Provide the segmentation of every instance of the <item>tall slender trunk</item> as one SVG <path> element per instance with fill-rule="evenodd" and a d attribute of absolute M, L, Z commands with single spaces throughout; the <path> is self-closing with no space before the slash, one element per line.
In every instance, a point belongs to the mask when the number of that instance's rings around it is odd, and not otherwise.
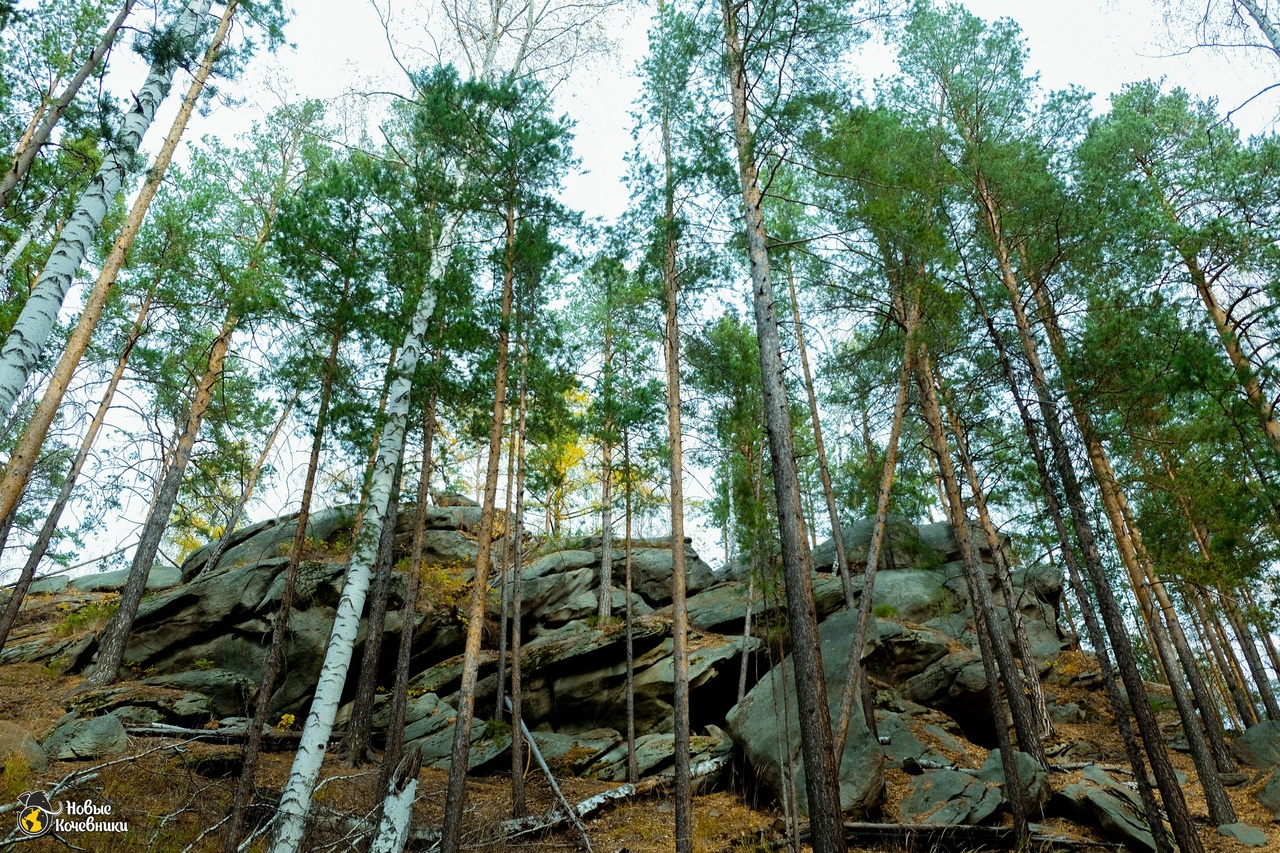
<path fill-rule="evenodd" d="M 218 335 L 211 347 L 205 371 L 195 391 L 182 433 L 154 504 L 143 527 L 126 584 L 122 591 L 118 610 L 100 636 L 96 664 L 85 680 L 86 686 L 101 687 L 115 682 L 121 664 L 135 615 L 143 594 L 156 554 L 165 531 L 201 426 L 216 386 L 222 375 L 224 361 L 239 317 L 229 310 Z"/>
<path fill-rule="evenodd" d="M 1067 527 L 1038 430 L 1029 412 L 1010 358 L 991 317 L 979 303 L 979 307 L 1024 428 L 1035 464 L 1047 512 L 1052 521 L 1071 586 L 1077 598 L 1090 642 L 1093 646 L 1112 707 L 1113 714 L 1137 782 L 1155 844 L 1158 853 L 1172 853 L 1150 779 L 1144 769 L 1143 758 L 1131 725 L 1124 697 L 1116 680 L 1102 628 L 1080 575 L 1077 554 Z M 1161 750 L 1163 762 L 1153 773 L 1162 785 L 1177 785 L 1167 753 Z M 1091 529 L 1086 528 L 1080 538 L 1082 549 L 1093 542 Z M 1156 721 L 1148 706 L 1146 716 L 1138 718 L 1140 727 Z M 1161 744 L 1159 730 L 1152 731 L 1143 728 L 1144 740 L 1154 737 Z M 1181 802 L 1181 813 L 1189 823 L 1185 802 Z"/>
<path fill-rule="evenodd" d="M 379 442 L 375 475 L 362 513 L 368 518 L 357 535 L 333 627 L 311 708 L 288 779 L 281 794 L 275 836 L 268 848 L 272 853 L 297 853 L 301 843 L 312 794 L 342 694 L 380 536 L 381 519 L 389 499 L 395 467 L 405 436 L 413 376 L 420 358 L 427 327 L 436 303 L 434 288 L 447 269 L 455 233 L 462 217 L 457 211 L 446 212 L 435 244 L 426 284 L 392 370 L 393 380 L 388 386 L 386 416 Z"/>
<path fill-rule="evenodd" d="M 746 70 L 734 0 L 722 0 L 726 58 L 725 67 L 730 95 L 737 162 L 743 197 L 744 226 L 750 263 L 754 314 L 760 353 L 763 405 L 773 469 L 779 532 L 786 586 L 802 750 L 804 759 L 812 841 L 815 853 L 843 853 L 845 848 L 839 790 L 839 759 L 835 754 L 820 649 L 812 584 L 812 557 L 807 544 L 801 505 L 788 398 L 784 381 L 777 318 L 753 136 L 748 115 Z"/>
<path fill-rule="evenodd" d="M 1233 629 L 1237 643 L 1247 662 L 1254 681 L 1254 686 L 1258 693 L 1269 720 L 1280 721 L 1280 710 L 1267 673 L 1248 626 L 1235 601 L 1229 596 L 1223 596 L 1224 613 Z"/>
<path fill-rule="evenodd" d="M 813 379 L 811 373 L 797 296 L 792 257 L 787 254 L 787 275 L 798 349 L 808 401 L 822 486 L 829 517 L 836 554 L 837 569 L 841 576 L 846 605 L 851 610 L 854 606 L 854 594 L 850 567 L 848 560 L 823 438 Z"/>
<path fill-rule="evenodd" d="M 120 191 L 143 136 L 153 119 L 157 106 L 167 94 L 181 57 L 168 54 L 153 64 L 145 83 L 134 94 L 132 107 L 113 136 L 114 143 L 63 229 L 38 281 L 0 351 L 0 421 L 7 418 L 31 371 L 42 354 L 76 272 L 92 245 L 107 211 Z M 190 0 L 170 29 L 179 44 L 188 44 L 196 40 L 212 0 Z"/>
<path fill-rule="evenodd" d="M 1206 609 L 1199 590 L 1191 587 L 1186 597 L 1191 601 L 1195 615 L 1198 619 L 1203 634 L 1213 656 L 1215 664 L 1243 726 L 1247 727 L 1260 720 L 1258 712 L 1248 693 L 1248 687 L 1233 653 L 1228 651 L 1224 635 L 1220 633 L 1221 627 L 1209 615 Z"/>
<path fill-rule="evenodd" d="M 263 730 L 266 725 L 272 697 L 283 660 L 283 646 L 287 635 L 297 577 L 305 545 L 314 490 L 337 370 L 339 350 L 345 330 L 339 325 L 333 332 L 321 382 L 319 402 L 303 489 L 288 560 L 284 572 L 284 586 L 279 610 L 276 615 L 269 647 L 245 747 L 242 751 L 241 769 L 223 842 L 223 853 L 236 853 L 243 833 L 245 816 L 253 793 Z M 344 289 L 344 301 L 349 291 Z"/>
<path fill-rule="evenodd" d="M 843 757 L 856 694 L 868 677 L 860 659 L 866 643 L 872 616 L 874 585 L 887 530 L 889 504 L 896 467 L 897 450 L 906 408 L 911 373 L 914 330 L 918 320 L 918 303 L 913 300 L 910 314 L 905 321 L 907 333 L 888 443 L 877 493 L 877 505 L 864 573 L 864 582 L 859 605 L 855 637 L 850 649 L 837 729 L 836 754 Z M 864 715 L 869 714 L 874 721 L 874 709 L 864 707 Z"/>
<path fill-rule="evenodd" d="M 1088 412 L 1080 401 L 1072 383 L 1068 382 L 1068 397 L 1103 499 L 1103 505 L 1123 562 L 1128 572 L 1145 622 L 1149 628 L 1155 649 L 1162 662 L 1179 712 L 1209 809 L 1211 819 L 1218 825 L 1235 822 L 1236 816 L 1217 772 L 1234 763 L 1224 746 L 1210 751 L 1210 742 L 1222 742 L 1221 724 L 1205 739 L 1209 715 L 1215 712 L 1201 681 L 1195 673 L 1190 650 L 1173 630 L 1178 621 L 1173 618 L 1168 631 L 1152 599 L 1149 568 L 1137 529 L 1127 523 L 1124 498 L 1113 470 Z M 1043 283 L 1033 281 L 1031 288 L 1052 350 L 1060 365 L 1066 363 L 1065 339 L 1058 324 L 1056 311 Z M 1179 675 L 1178 654 L 1188 662 L 1186 672 L 1205 718 L 1203 723 L 1197 716 L 1185 683 Z M 1020 299 L 1012 299 L 1020 327 L 1027 323 Z M 1141 693 L 1132 694 L 1135 704 L 1141 704 Z"/>
<path fill-rule="evenodd" d="M 398 514 L 404 451 L 403 446 L 396 467 L 390 495 L 384 514 L 372 585 L 367 607 L 365 641 L 352 711 L 343 745 L 347 766 L 360 767 L 369 759 L 369 741 L 381 659 L 381 650 L 392 571 L 396 523 Z"/>
<path fill-rule="evenodd" d="M 143 300 L 132 328 L 121 351 L 110 380 L 61 487 L 59 494 L 50 508 L 36 541 L 31 549 L 16 586 L 12 591 L 4 613 L 0 620 L 0 650 L 3 649 L 37 568 L 50 547 L 63 513 L 90 452 L 99 434 L 134 347 L 142 334 L 154 291 L 149 290 Z"/>
<path fill-rule="evenodd" d="M 294 397 L 286 404 L 275 426 L 265 442 L 259 455 L 251 469 L 241 493 L 215 546 L 202 571 L 213 571 L 225 550 L 252 496 L 266 462 L 296 403 L 299 395 L 295 393 Z"/>
<path fill-rule="evenodd" d="M 622 431 L 622 444 L 625 474 L 624 510 L 625 514 L 624 529 L 624 606 L 625 632 L 627 779 L 631 784 L 637 782 L 639 774 L 636 750 L 634 624 L 632 599 L 633 581 L 633 558 L 632 535 L 633 511 L 633 474 L 630 449 L 629 428 L 624 427 Z"/>
<path fill-rule="evenodd" d="M 57 193 L 51 193 L 39 206 L 34 213 L 22 233 L 9 249 L 0 262 L 0 281 L 7 280 L 22 253 L 34 238 L 36 234 L 41 233 Z"/>
<path fill-rule="evenodd" d="M 522 323 L 520 333 L 521 366 L 519 379 L 518 408 L 515 440 L 517 457 L 516 488 L 516 505 L 514 529 L 511 647 L 512 654 L 510 699 L 512 720 L 511 767 L 512 801 L 512 817 L 522 817 L 526 812 L 524 778 L 525 754 L 524 732 L 522 724 L 522 664 L 521 660 L 523 621 L 523 603 L 522 580 L 524 489 L 527 468 L 525 439 L 527 426 L 528 374 L 528 344 L 526 327 Z"/>
<path fill-rule="evenodd" d="M 510 576 L 514 555 L 512 502 L 514 498 L 516 446 L 513 423 L 507 445 L 507 457 L 503 533 L 503 553 L 497 583 L 500 589 L 500 605 L 497 666 L 494 713 L 492 719 L 503 720 L 505 708 L 508 647 L 508 630 L 510 603 Z M 514 417 L 515 408 L 508 403 L 508 417 Z M 519 345 L 519 331 L 517 331 L 517 348 Z M 517 323 L 519 323 L 519 311 L 517 307 Z"/>
<path fill-rule="evenodd" d="M 385 796 L 389 789 L 392 774 L 403 756 L 405 720 L 407 713 L 408 690 L 416 617 L 416 610 L 422 578 L 430 488 L 433 441 L 436 428 L 436 410 L 439 388 L 435 385 L 423 413 L 423 440 L 422 461 L 417 492 L 413 533 L 405 596 L 401 612 L 401 631 L 397 653 L 396 674 L 392 695 L 386 742 L 378 787 L 379 797 Z M 441 352 L 437 348 L 437 365 Z"/>
<path fill-rule="evenodd" d="M 1021 660 L 1024 687 L 1028 694 L 1030 708 L 1035 717 L 1036 728 L 1039 736 L 1035 743 L 1038 748 L 1030 753 L 1047 767 L 1047 759 L 1043 750 L 1043 740 L 1056 735 L 1049 715 L 1043 690 L 1040 683 L 1038 666 L 1028 640 L 1018 601 L 1013 588 L 1010 570 L 998 533 L 992 520 L 970 451 L 964 425 L 953 407 L 949 412 L 952 432 L 956 439 L 957 453 L 963 466 L 980 522 L 992 553 L 995 574 L 1005 600 L 1006 610 L 1009 616 L 1015 645 Z M 1012 687 L 1014 679 L 1010 678 L 1005 686 Z"/>
<path fill-rule="evenodd" d="M 85 81 L 113 44 L 117 34 L 135 4 L 135 0 L 125 0 L 121 9 L 103 32 L 99 42 L 85 59 L 73 77 L 68 81 L 61 94 L 47 108 L 38 126 L 25 135 L 14 153 L 10 167 L 0 179 L 0 212 L 7 206 L 19 182 L 26 176 L 42 147 L 47 143 L 53 129 L 77 94 Z"/>
<path fill-rule="evenodd" d="M 945 435 L 928 351 L 922 342 L 913 357 L 921 403 L 921 412 L 929 432 L 946 499 L 944 506 L 962 556 L 974 617 L 974 630 L 977 635 L 1005 780 L 1019 780 L 1016 757 L 1004 718 L 1000 687 L 1002 672 L 1009 680 L 1005 694 L 1022 749 L 1030 754 L 1037 741 L 1022 692 L 1013 688 L 1017 676 L 994 606 L 987 580 L 969 538 L 968 522 Z M 1006 784 L 1005 791 L 1012 815 L 1015 835 L 1023 845 L 1028 834 L 1026 809 L 1020 784 Z"/>
<path fill-rule="evenodd" d="M 1057 471 L 1101 617 L 1110 638 L 1117 668 L 1129 696 L 1143 696 L 1145 692 L 1128 629 L 1104 568 L 1089 514 L 1062 431 L 1056 400 L 1049 388 L 1036 343 L 1019 296 L 1010 295 L 1019 337 L 1052 451 L 1053 465 Z M 1203 853 L 1203 847 L 1168 755 L 1154 714 L 1145 702 L 1137 701 L 1130 704 L 1178 846 L 1185 853 Z M 1019 407 L 1034 453 L 1041 454 L 1033 423 L 1018 391 L 1011 364 L 990 316 L 982 311 L 991 336 L 1001 355 L 1001 361 Z M 1060 540 L 1064 543 L 1063 554 L 1073 575 L 1075 563 L 1064 528 L 1059 527 Z M 1082 584 L 1077 584 L 1076 591 L 1082 614 L 1091 609 L 1089 598 Z M 1116 690 L 1112 697 L 1118 719 L 1123 715 L 1123 701 Z M 1046 501 L 1052 505 L 1056 500 L 1050 484 L 1042 480 Z M 1093 642 L 1101 660 L 1106 652 L 1099 637 Z"/>
<path fill-rule="evenodd" d="M 674 210 L 674 185 L 668 109 L 664 101 L 662 121 L 662 137 L 665 177 L 664 242 L 665 326 L 665 354 L 667 409 L 667 428 L 670 452 L 669 485 L 670 491 L 672 576 L 671 581 L 672 599 L 674 755 L 675 797 L 675 848 L 678 853 L 691 853 L 693 845 L 692 786 L 689 771 L 691 740 L 689 713 L 688 649 L 683 484 L 683 458 L 678 307 L 679 283 L 676 267 L 677 251 Z"/>
<path fill-rule="evenodd" d="M 458 696 L 441 843 L 442 853 L 458 853 L 461 842 L 465 789 L 484 617 L 485 597 L 491 563 L 498 474 L 500 464 L 508 372 L 509 326 L 512 312 L 514 267 L 515 209 L 509 204 L 506 210 L 506 251 L 502 290 L 502 312 L 498 334 L 493 411 L 488 444 L 488 456 L 480 527 L 477 539 L 478 556 L 468 609 L 468 620 L 463 656 L 463 668 Z"/>
<path fill-rule="evenodd" d="M 152 168 L 87 298 L 85 306 L 40 402 L 18 445 L 11 454 L 0 489 L 0 522 L 5 522 L 16 509 L 57 411 L 74 373 L 89 344 L 108 297 L 170 162 L 212 68 L 213 63 L 228 32 L 237 4 L 234 0 L 226 6 L 216 32 Z M 0 420 L 9 411 L 0 399 Z"/>

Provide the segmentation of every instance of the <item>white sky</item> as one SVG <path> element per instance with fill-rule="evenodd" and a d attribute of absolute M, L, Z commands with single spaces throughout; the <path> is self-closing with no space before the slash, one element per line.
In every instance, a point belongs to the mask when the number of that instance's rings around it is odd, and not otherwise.
<path fill-rule="evenodd" d="M 1095 109 L 1106 109 L 1106 96 L 1132 80 L 1163 77 L 1201 97 L 1218 97 L 1222 110 L 1235 108 L 1280 77 L 1280 61 L 1261 53 L 1251 55 L 1200 50 L 1178 56 L 1192 41 L 1191 31 L 1170 32 L 1153 3 L 1124 0 L 1101 2 L 1030 0 L 968 0 L 963 5 L 985 20 L 1008 15 L 1020 24 L 1030 49 L 1030 68 L 1038 71 L 1047 90 L 1076 84 L 1095 94 Z M 242 102 L 234 106 L 220 105 L 207 116 L 194 119 L 188 138 L 208 134 L 229 137 L 245 130 L 285 98 L 316 97 L 328 101 L 332 117 L 361 100 L 347 97 L 352 91 L 405 90 L 404 75 L 391 58 L 383 29 L 368 2 L 344 0 L 299 0 L 285 34 L 296 47 L 256 58 L 243 79 L 227 89 Z M 563 202 L 589 215 L 612 219 L 624 210 L 630 194 L 622 181 L 624 156 L 631 146 L 629 111 L 640 87 L 633 71 L 644 50 L 651 7 L 636 5 L 628 19 L 620 17 L 615 27 L 620 55 L 583 71 L 557 91 L 559 109 L 576 122 L 575 152 L 582 162 L 581 171 L 567 179 Z M 1235 113 L 1235 123 L 1248 134 L 1272 129 L 1280 104 L 1274 90 Z M 875 35 L 854 61 L 867 82 L 892 70 L 891 51 Z M 107 553 L 137 534 L 115 527 L 87 545 L 86 553 Z M 177 97 L 171 95 L 148 136 L 146 145 L 155 150 L 176 108 Z M 697 536 L 699 549 L 714 565 L 721 553 L 713 533 L 702 531 Z M 424 34 L 405 24 L 395 32 L 398 45 L 428 44 Z M 693 498 L 705 494 L 706 477 L 695 472 L 687 488 Z M 408 14 L 408 0 L 389 0 L 399 12 Z M 255 518 L 265 515 L 266 506 L 251 509 Z"/>

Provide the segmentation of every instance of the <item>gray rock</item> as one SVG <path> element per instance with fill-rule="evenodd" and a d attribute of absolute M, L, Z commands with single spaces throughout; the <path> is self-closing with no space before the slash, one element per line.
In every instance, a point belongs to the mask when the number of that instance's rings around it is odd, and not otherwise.
<path fill-rule="evenodd" d="M 532 732 L 532 736 L 548 764 L 554 773 L 566 775 L 583 775 L 599 759 L 623 742 L 623 736 L 613 729 L 604 728 L 592 730 L 575 735 L 552 732 Z"/>
<path fill-rule="evenodd" d="M 1280 721 L 1267 720 L 1256 724 L 1250 727 L 1234 741 L 1231 747 L 1233 754 L 1242 765 L 1257 770 L 1268 770 L 1280 764 Z"/>
<path fill-rule="evenodd" d="M 1073 723 L 1084 722 L 1085 714 L 1077 703 L 1071 702 L 1060 704 L 1052 701 L 1048 706 L 1049 716 L 1054 723 Z"/>
<path fill-rule="evenodd" d="M 1029 816 L 1035 817 L 1043 813 L 1052 792 L 1047 772 L 1035 759 L 1026 753 L 1015 751 L 1014 756 L 1017 775 L 1022 796 Z M 989 755 L 978 772 L 978 778 L 986 782 L 1006 786 L 1007 782 L 1002 762 L 1001 749 L 994 749 Z M 1002 801 L 1008 799 L 1002 793 Z"/>
<path fill-rule="evenodd" d="M 643 596 L 651 606 L 660 606 L 671 602 L 672 553 L 669 548 L 635 548 L 632 555 L 633 591 Z M 716 579 L 712 570 L 690 547 L 686 547 L 686 587 L 688 595 L 694 595 L 715 583 Z"/>
<path fill-rule="evenodd" d="M 551 574 L 560 573 L 595 566 L 599 559 L 591 550 L 565 550 L 555 552 L 536 558 L 523 567 L 521 574 L 525 582 Z"/>
<path fill-rule="evenodd" d="M 71 591 L 86 593 L 95 592 L 119 592 L 127 583 L 130 571 L 125 569 L 116 571 L 85 575 L 74 578 L 66 583 Z M 173 567 L 158 563 L 153 565 L 148 576 L 145 589 L 151 591 L 171 588 L 182 582 L 181 573 Z"/>
<path fill-rule="evenodd" d="M 789 750 L 797 766 L 796 789 L 804 791 L 804 769 L 800 754 L 800 740 L 798 726 L 785 731 L 779 724 L 779 718 L 797 719 L 798 710 L 793 689 L 782 690 L 782 668 L 774 667 L 726 716 L 726 727 L 735 744 L 741 748 L 763 782 L 779 796 L 783 790 L 780 758 Z M 881 747 L 858 714 L 850 723 L 845 751 L 840 764 L 840 797 L 843 811 L 862 814 L 878 806 L 884 797 L 883 754 Z M 819 628 L 830 715 L 838 720 L 840 698 L 843 688 L 849 638 L 852 634 L 856 612 L 844 611 L 827 619 Z M 801 797 L 798 805 L 807 814 L 807 798 Z M 779 694 L 786 696 L 786 712 L 781 714 L 782 700 Z"/>
<path fill-rule="evenodd" d="M 1237 841 L 1250 847 L 1265 847 L 1268 843 L 1266 835 L 1260 830 L 1247 824 L 1238 822 L 1217 827 L 1219 834 Z"/>
<path fill-rule="evenodd" d="M 178 673 L 154 676 L 143 679 L 143 684 L 191 691 L 205 695 L 205 714 L 211 712 L 218 717 L 241 716 L 248 710 L 250 700 L 257 694 L 258 684 L 242 674 L 219 668 L 210 668 Z"/>
<path fill-rule="evenodd" d="M 891 684 L 900 684 L 915 675 L 922 672 L 935 662 L 945 657 L 949 652 L 954 639 L 931 629 L 907 626 L 889 619 L 875 619 L 868 634 L 868 648 L 862 653 L 868 672 L 878 678 Z"/>
<path fill-rule="evenodd" d="M 28 595 L 43 594 L 58 594 L 66 592 L 68 585 L 68 579 L 65 575 L 61 574 L 35 578 L 28 587 Z"/>
<path fill-rule="evenodd" d="M 1002 795 L 997 787 L 961 771 L 945 769 L 927 772 L 912 778 L 908 786 L 908 793 L 899 804 L 900 822 L 936 825 L 977 825 L 993 815 L 1001 803 Z"/>
<path fill-rule="evenodd" d="M 165 685 L 127 684 L 119 686 L 95 689 L 76 696 L 67 708 L 79 716 L 90 717 L 111 714 L 127 723 L 148 724 L 154 722 L 193 727 L 204 725 L 213 717 L 208 696 L 182 689 L 168 689 Z"/>
<path fill-rule="evenodd" d="M 1049 807 L 1051 812 L 1096 825 L 1107 837 L 1125 844 L 1133 851 L 1154 851 L 1155 845 L 1136 794 L 1118 783 L 1107 774 L 1093 765 L 1085 770 L 1085 781 L 1069 785 L 1050 799 Z"/>
<path fill-rule="evenodd" d="M 24 728 L 12 722 L 0 721 L 0 762 L 13 753 L 21 756 L 31 770 L 37 773 L 43 773 L 48 770 L 49 764 L 45 751 L 32 734 Z"/>
<path fill-rule="evenodd" d="M 1273 821 L 1280 821 L 1280 772 L 1272 771 L 1267 778 L 1265 784 L 1253 795 L 1254 799 L 1271 813 Z"/>
<path fill-rule="evenodd" d="M 57 760 L 72 760 L 101 758 L 121 753 L 127 748 L 128 740 L 122 723 L 116 716 L 107 715 L 85 719 L 72 720 L 58 727 L 45 741 L 43 746 L 47 754 Z"/>
<path fill-rule="evenodd" d="M 877 733 L 880 738 L 883 751 L 890 767 L 901 767 L 904 760 L 931 761 L 943 764 L 949 763 L 949 759 L 944 755 L 925 745 L 917 738 L 901 714 L 885 711 L 876 711 Z M 883 743 L 887 737 L 890 743 Z"/>

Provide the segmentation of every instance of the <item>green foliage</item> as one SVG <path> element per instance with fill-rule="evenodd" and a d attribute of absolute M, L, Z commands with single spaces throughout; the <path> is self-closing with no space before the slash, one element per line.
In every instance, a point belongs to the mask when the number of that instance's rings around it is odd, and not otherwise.
<path fill-rule="evenodd" d="M 65 614 L 53 629 L 54 633 L 61 636 L 78 636 L 86 633 L 100 631 L 114 615 L 119 605 L 118 600 L 106 600 L 87 603 L 74 609 L 68 604 L 60 604 L 59 609 Z"/>

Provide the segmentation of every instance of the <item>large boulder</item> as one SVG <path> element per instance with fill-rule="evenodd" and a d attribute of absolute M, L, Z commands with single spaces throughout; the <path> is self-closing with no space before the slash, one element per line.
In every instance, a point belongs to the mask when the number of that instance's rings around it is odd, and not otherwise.
<path fill-rule="evenodd" d="M 781 726 L 781 719 L 798 720 L 798 710 L 791 666 L 774 666 L 761 680 L 726 716 L 726 728 L 736 744 L 741 748 L 762 781 L 780 797 L 783 793 L 783 766 L 789 753 L 797 769 L 795 785 L 798 792 L 803 792 L 805 775 L 798 726 Z M 870 732 L 861 716 L 856 714 L 850 722 L 845 751 L 841 758 L 839 786 L 842 810 L 856 814 L 863 814 L 879 806 L 884 797 L 883 753 L 877 738 Z M 840 699 L 845 679 L 849 640 L 853 633 L 856 612 L 842 611 L 820 625 L 819 633 L 831 720 L 838 720 Z M 801 794 L 798 805 L 807 815 L 808 799 Z"/>
<path fill-rule="evenodd" d="M 1015 751 L 1014 755 L 1016 771 L 1023 802 L 1029 815 L 1036 817 L 1043 813 L 1052 793 L 1046 769 L 1031 756 L 1023 752 Z M 997 748 L 991 752 L 979 771 L 978 778 L 986 782 L 997 785 L 1007 790 L 1008 784 L 1003 765 L 1001 750 Z M 1007 801 L 1007 794 L 1002 794 L 1002 801 Z"/>
<path fill-rule="evenodd" d="M 84 575 L 69 580 L 66 585 L 70 590 L 83 593 L 100 592 L 119 592 L 127 584 L 130 572 L 127 568 L 121 570 Z M 149 572 L 145 587 L 146 591 L 152 591 L 171 588 L 182 582 L 180 570 L 161 564 L 154 564 Z"/>
<path fill-rule="evenodd" d="M 1138 797 L 1096 766 L 1087 767 L 1082 782 L 1070 784 L 1052 797 L 1049 803 L 1049 814 L 1064 816 L 1076 821 L 1095 825 L 1106 836 L 1125 845 L 1130 849 L 1142 853 L 1156 849 Z"/>
<path fill-rule="evenodd" d="M 1237 760 L 1246 767 L 1256 770 L 1268 770 L 1280 765 L 1280 721 L 1265 720 L 1250 727 L 1233 742 L 1231 749 Z"/>
<path fill-rule="evenodd" d="M 909 783 L 907 794 L 900 802 L 898 807 L 901 823 L 908 824 L 951 825 L 978 825 L 990 818 L 1001 805 L 1001 793 L 995 785 L 958 770 L 941 769 L 914 776 Z"/>
<path fill-rule="evenodd" d="M 60 726 L 44 740 L 43 747 L 47 755 L 56 760 L 83 760 L 101 758 L 121 753 L 128 747 L 128 740 L 123 724 L 118 717 L 111 714 L 84 719 L 73 719 Z"/>

